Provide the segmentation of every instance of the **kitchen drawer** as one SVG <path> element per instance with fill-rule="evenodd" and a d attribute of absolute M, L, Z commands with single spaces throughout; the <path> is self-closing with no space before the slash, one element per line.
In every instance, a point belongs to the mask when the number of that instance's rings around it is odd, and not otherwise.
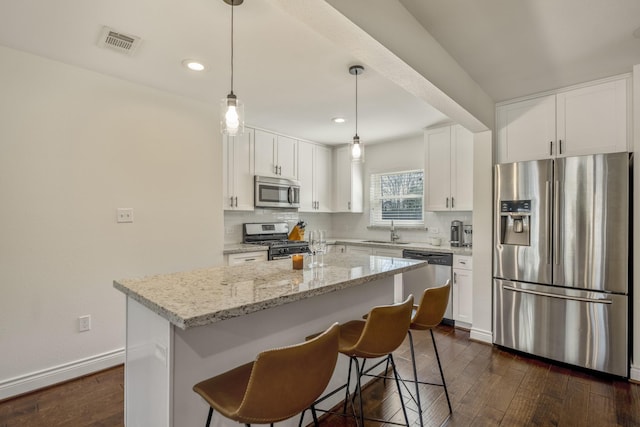
<path fill-rule="evenodd" d="M 267 251 L 257 251 L 255 252 L 251 252 L 232 254 L 228 254 L 228 260 L 227 265 L 236 265 L 243 264 L 247 262 L 267 261 Z"/>
<path fill-rule="evenodd" d="M 467 255 L 455 255 L 454 253 L 453 258 L 453 268 L 456 269 L 461 269 L 472 270 L 472 257 Z"/>

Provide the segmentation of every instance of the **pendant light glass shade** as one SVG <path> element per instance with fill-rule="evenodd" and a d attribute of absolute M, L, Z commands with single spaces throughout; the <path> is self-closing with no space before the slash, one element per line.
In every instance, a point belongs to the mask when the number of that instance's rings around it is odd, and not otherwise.
<path fill-rule="evenodd" d="M 221 114 L 220 119 L 220 129 L 223 134 L 232 136 L 241 135 L 244 133 L 244 104 L 231 92 L 227 97 L 222 99 L 220 107 Z"/>
<path fill-rule="evenodd" d="M 358 75 L 362 74 L 364 70 L 364 67 L 360 65 L 354 65 L 349 68 L 349 73 L 355 76 L 356 80 L 355 91 L 355 134 L 352 141 L 351 148 L 351 158 L 353 162 L 364 162 L 364 147 L 360 140 L 360 138 L 358 135 L 358 88 L 357 79 Z"/>
<path fill-rule="evenodd" d="M 221 103 L 220 128 L 222 134 L 232 136 L 240 135 L 244 133 L 244 107 L 243 103 L 239 101 L 233 91 L 234 73 L 234 45 L 233 41 L 234 7 L 243 3 L 243 0 L 222 0 L 231 6 L 231 89 L 227 97 L 222 99 Z"/>
<path fill-rule="evenodd" d="M 362 158 L 363 153 L 362 146 L 361 147 L 359 136 L 356 134 L 353 139 L 351 147 L 351 154 L 352 160 L 357 162 L 361 160 Z"/>

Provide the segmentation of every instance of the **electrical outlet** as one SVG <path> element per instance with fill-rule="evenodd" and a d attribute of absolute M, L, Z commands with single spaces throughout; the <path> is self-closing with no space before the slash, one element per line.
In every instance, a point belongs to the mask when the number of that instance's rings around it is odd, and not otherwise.
<path fill-rule="evenodd" d="M 89 315 L 83 315 L 85 316 L 80 316 L 78 319 L 78 326 L 79 332 L 83 332 L 88 331 L 91 329 L 91 316 Z"/>
<path fill-rule="evenodd" d="M 117 211 L 117 222 L 120 223 L 133 223 L 134 221 L 133 212 L 133 208 L 118 208 Z"/>

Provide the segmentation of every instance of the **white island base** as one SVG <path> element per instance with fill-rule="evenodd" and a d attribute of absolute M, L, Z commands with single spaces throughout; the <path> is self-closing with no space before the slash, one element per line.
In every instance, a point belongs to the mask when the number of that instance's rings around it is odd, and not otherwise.
<path fill-rule="evenodd" d="M 401 274 L 396 274 L 394 291 L 394 276 L 390 275 L 370 282 L 205 325 L 183 330 L 128 296 L 127 301 L 127 346 L 125 370 L 125 426 L 130 427 L 168 426 L 181 427 L 200 427 L 205 425 L 209 405 L 192 391 L 193 384 L 255 359 L 259 351 L 302 342 L 307 335 L 327 329 L 332 323 L 358 319 L 374 306 L 392 303 L 395 295 L 402 295 Z M 340 354 L 328 391 L 346 383 L 348 359 Z M 219 416 L 214 412 L 213 426 L 238 426 L 238 424 Z M 328 409 L 342 399 L 344 395 L 339 393 L 321 404 L 322 409 Z M 299 416 L 277 424 L 283 426 L 298 426 Z M 309 411 L 306 412 L 304 426 L 312 421 Z"/>

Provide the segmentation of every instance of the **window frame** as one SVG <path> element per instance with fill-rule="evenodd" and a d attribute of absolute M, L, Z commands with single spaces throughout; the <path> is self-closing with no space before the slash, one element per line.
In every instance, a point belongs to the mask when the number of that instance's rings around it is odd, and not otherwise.
<path fill-rule="evenodd" d="M 391 225 L 392 220 L 395 226 L 412 227 L 424 227 L 424 210 L 425 196 L 424 192 L 425 178 L 425 173 L 424 169 L 409 169 L 407 170 L 398 170 L 382 172 L 371 172 L 369 178 L 369 227 L 387 227 Z M 409 181 L 409 174 L 420 173 L 420 177 L 422 190 L 419 194 L 408 191 L 404 194 L 383 195 L 383 191 L 381 187 L 383 180 L 387 177 L 404 175 L 403 179 Z M 420 209 L 415 211 L 407 211 L 408 215 L 412 213 L 420 218 L 412 219 L 406 218 L 384 218 L 384 210 L 382 205 L 384 201 L 394 201 L 392 200 L 402 201 L 415 200 L 419 200 Z M 395 210 L 395 215 L 399 212 Z M 411 185 L 409 182 L 405 185 Z"/>

